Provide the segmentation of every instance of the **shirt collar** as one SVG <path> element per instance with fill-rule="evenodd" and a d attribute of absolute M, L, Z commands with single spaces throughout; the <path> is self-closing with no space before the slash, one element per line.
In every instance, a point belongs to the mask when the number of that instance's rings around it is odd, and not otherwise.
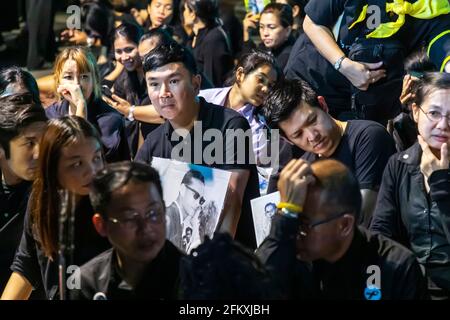
<path fill-rule="evenodd" d="M 416 167 L 420 166 L 421 158 L 422 154 L 422 150 L 418 142 L 416 142 L 416 143 L 406 150 L 402 152 L 399 153 L 397 157 L 398 161 L 402 162 L 410 166 Z"/>
<path fill-rule="evenodd" d="M 197 96 L 200 105 L 199 110 L 196 121 L 201 121 L 202 123 L 202 127 L 203 133 L 205 128 L 210 128 L 211 126 L 211 122 L 213 121 L 212 117 L 212 113 L 210 111 L 209 103 L 207 103 L 205 99 L 202 97 Z M 173 132 L 174 130 L 171 124 L 170 123 L 167 119 L 163 125 L 163 131 L 166 138 L 166 139 L 170 140 Z"/>

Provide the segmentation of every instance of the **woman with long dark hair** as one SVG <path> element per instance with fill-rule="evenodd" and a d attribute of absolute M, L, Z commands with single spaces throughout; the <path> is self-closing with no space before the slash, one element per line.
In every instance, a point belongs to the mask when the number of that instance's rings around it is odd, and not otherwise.
<path fill-rule="evenodd" d="M 25 218 L 24 231 L 11 268 L 13 273 L 2 295 L 2 299 L 28 299 L 32 289 L 43 286 L 48 299 L 54 299 L 57 291 L 58 279 L 58 250 L 61 244 L 58 239 L 59 221 L 61 212 L 65 203 L 61 194 L 67 193 L 75 204 L 74 241 L 73 264 L 80 265 L 97 255 L 108 248 L 107 242 L 96 233 L 91 220 L 94 213 L 88 197 L 91 183 L 95 173 L 104 167 L 104 162 L 101 141 L 97 131 L 92 125 L 83 118 L 73 116 L 51 120 L 41 140 L 38 167 Z"/>

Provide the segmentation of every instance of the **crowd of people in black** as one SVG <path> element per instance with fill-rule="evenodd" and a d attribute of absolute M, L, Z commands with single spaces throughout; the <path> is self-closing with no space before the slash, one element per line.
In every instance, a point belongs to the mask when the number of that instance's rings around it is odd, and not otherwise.
<path fill-rule="evenodd" d="M 267 4 L 260 10 L 251 5 L 241 22 L 237 17 L 231 1 L 203 0 L 74 0 L 81 9 L 81 29 L 63 29 L 57 51 L 36 38 L 50 33 L 37 32 L 36 19 L 43 23 L 39 28 L 52 28 L 52 1 L 29 0 L 27 21 L 29 32 L 28 70 L 14 65 L 0 69 L 0 291 L 2 300 L 35 299 L 226 299 L 349 299 L 353 300 L 450 299 L 450 2 L 446 0 L 298 0 L 254 1 Z M 169 159 L 231 172 L 226 193 L 212 240 L 202 232 L 202 243 L 188 254 L 185 249 L 194 231 L 182 232 L 187 206 L 199 208 L 206 202 L 199 190 L 208 178 L 193 169 L 186 174 L 176 201 L 166 204 L 160 175 L 152 165 L 153 158 Z M 272 205 L 270 233 L 258 247 L 253 219 L 267 212 L 252 212 L 251 201 L 266 193 L 279 192 L 280 201 Z M 56 51 L 51 75 L 35 79 L 29 71 L 39 67 Z M 66 288 L 63 265 L 80 267 L 74 287 Z M 204 156 L 211 149 L 209 131 L 217 135 L 213 160 Z M 267 179 L 268 190 L 261 189 L 261 178 Z M 264 162 L 268 153 L 274 162 Z"/>

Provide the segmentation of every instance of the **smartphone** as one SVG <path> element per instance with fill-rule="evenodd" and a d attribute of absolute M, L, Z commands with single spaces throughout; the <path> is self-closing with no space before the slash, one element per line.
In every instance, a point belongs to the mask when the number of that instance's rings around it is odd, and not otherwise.
<path fill-rule="evenodd" d="M 110 88 L 106 85 L 102 85 L 101 89 L 102 93 L 102 94 L 111 99 L 112 99 L 112 94 L 113 94 Z"/>
<path fill-rule="evenodd" d="M 244 0 L 244 5 L 246 9 L 247 12 L 251 12 L 255 14 L 261 13 L 266 5 L 271 2 L 269 1 L 271 0 Z"/>

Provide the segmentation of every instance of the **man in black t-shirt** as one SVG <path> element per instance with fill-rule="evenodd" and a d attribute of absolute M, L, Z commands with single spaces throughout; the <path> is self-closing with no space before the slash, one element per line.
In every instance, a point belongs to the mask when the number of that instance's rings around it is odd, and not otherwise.
<path fill-rule="evenodd" d="M 319 158 L 332 158 L 343 162 L 355 175 L 359 183 L 363 199 L 362 213 L 359 222 L 365 226 L 369 225 L 383 171 L 389 158 L 395 151 L 395 145 L 385 128 L 376 122 L 363 120 L 356 120 L 344 122 L 332 118 L 328 113 L 327 105 L 324 98 L 316 95 L 306 82 L 287 80 L 276 86 L 264 104 L 263 110 L 269 125 L 273 128 L 280 128 L 283 136 L 292 143 L 306 151 L 302 158 L 312 163 Z M 269 191 L 273 191 L 279 175 L 274 175 L 269 185 Z M 286 159 L 281 159 L 280 163 L 287 163 Z"/>
<path fill-rule="evenodd" d="M 218 230 L 235 235 L 236 240 L 252 248 L 256 248 L 256 243 L 250 205 L 250 200 L 259 196 L 258 178 L 255 164 L 251 139 L 252 135 L 250 127 L 246 119 L 233 110 L 208 103 L 202 98 L 197 97 L 200 87 L 201 78 L 198 74 L 194 58 L 190 52 L 176 43 L 162 45 L 150 52 L 144 59 L 144 68 L 149 97 L 159 114 L 166 119 L 166 122 L 148 135 L 143 145 L 137 153 L 136 160 L 151 163 L 152 156 L 183 161 L 231 171 L 231 175 L 223 211 L 219 219 Z"/>
<path fill-rule="evenodd" d="M 34 103 L 22 104 L 11 98 L 6 98 L 0 102 L 0 166 L 1 170 L 0 201 L 0 290 L 4 287 L 11 273 L 10 266 L 14 258 L 14 252 L 19 244 L 23 228 L 24 216 L 32 183 L 37 166 L 38 152 L 38 142 L 45 129 L 47 119 L 43 107 Z"/>

